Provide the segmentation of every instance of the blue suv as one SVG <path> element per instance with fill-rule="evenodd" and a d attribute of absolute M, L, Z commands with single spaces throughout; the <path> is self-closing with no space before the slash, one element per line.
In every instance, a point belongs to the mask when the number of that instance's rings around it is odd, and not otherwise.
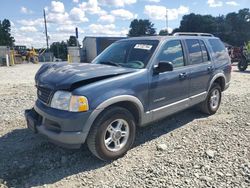
<path fill-rule="evenodd" d="M 211 34 L 197 33 L 177 33 L 172 36 L 158 36 L 129 38 L 115 42 L 105 50 L 89 64 L 81 64 L 51 63 L 42 65 L 35 77 L 38 98 L 33 108 L 25 111 L 26 118 L 28 127 L 36 133 L 44 135 L 57 144 L 65 147 L 78 148 L 86 141 L 90 150 L 94 155 L 103 160 L 112 160 L 122 156 L 133 146 L 137 126 L 144 126 L 157 120 L 195 105 L 199 105 L 202 111 L 210 115 L 216 113 L 220 105 L 221 99 L 221 93 L 229 87 L 231 72 L 231 65 L 229 56 L 222 42 Z"/>

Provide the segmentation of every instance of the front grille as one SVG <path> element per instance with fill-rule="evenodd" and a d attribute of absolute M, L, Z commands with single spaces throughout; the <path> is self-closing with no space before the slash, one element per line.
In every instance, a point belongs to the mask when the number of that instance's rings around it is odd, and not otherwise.
<path fill-rule="evenodd" d="M 38 99 L 47 104 L 49 104 L 50 100 L 51 96 L 52 98 L 53 91 L 51 89 L 43 87 L 38 86 L 37 89 L 37 93 Z"/>

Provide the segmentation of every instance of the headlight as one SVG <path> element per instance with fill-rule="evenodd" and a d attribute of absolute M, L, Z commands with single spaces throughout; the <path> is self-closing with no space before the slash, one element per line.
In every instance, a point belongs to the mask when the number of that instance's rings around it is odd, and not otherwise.
<path fill-rule="evenodd" d="M 57 91 L 54 95 L 51 102 L 51 107 L 54 108 L 62 110 L 65 110 L 75 112 L 80 112 L 87 111 L 89 110 L 88 101 L 86 97 L 82 96 L 75 96 L 70 93 L 71 92 L 63 91 Z"/>

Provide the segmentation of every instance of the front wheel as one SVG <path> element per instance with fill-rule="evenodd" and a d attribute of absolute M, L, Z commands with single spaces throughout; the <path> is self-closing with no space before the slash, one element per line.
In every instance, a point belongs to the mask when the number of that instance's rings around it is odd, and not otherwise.
<path fill-rule="evenodd" d="M 248 63 L 246 59 L 244 58 L 242 58 L 238 64 L 238 67 L 239 71 L 245 71 L 247 69 L 248 65 Z"/>
<path fill-rule="evenodd" d="M 89 149 L 94 155 L 102 160 L 113 160 L 118 158 L 122 156 L 130 149 L 134 142 L 136 129 L 135 121 L 133 116 L 127 109 L 120 107 L 112 107 L 105 110 L 97 119 L 93 125 L 89 133 L 87 140 L 87 144 Z"/>
<path fill-rule="evenodd" d="M 221 96 L 222 96 L 221 92 L 221 88 L 219 84 L 215 83 L 214 83 L 211 88 L 209 92 L 208 93 L 207 97 L 205 101 L 201 103 L 201 111 L 209 115 L 215 114 L 217 111 L 220 105 L 221 101 Z"/>

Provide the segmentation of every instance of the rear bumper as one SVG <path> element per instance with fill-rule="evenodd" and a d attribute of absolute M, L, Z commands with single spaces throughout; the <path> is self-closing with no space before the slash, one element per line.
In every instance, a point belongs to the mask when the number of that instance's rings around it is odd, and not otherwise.
<path fill-rule="evenodd" d="M 50 108 L 37 100 L 35 107 L 31 109 L 25 111 L 25 116 L 27 123 L 28 128 L 30 128 L 34 133 L 38 133 L 43 135 L 50 139 L 52 142 L 64 147 L 71 148 L 79 148 L 85 141 L 89 132 L 83 132 L 85 123 L 89 116 L 90 112 L 85 113 L 78 113 L 68 112 Z"/>

